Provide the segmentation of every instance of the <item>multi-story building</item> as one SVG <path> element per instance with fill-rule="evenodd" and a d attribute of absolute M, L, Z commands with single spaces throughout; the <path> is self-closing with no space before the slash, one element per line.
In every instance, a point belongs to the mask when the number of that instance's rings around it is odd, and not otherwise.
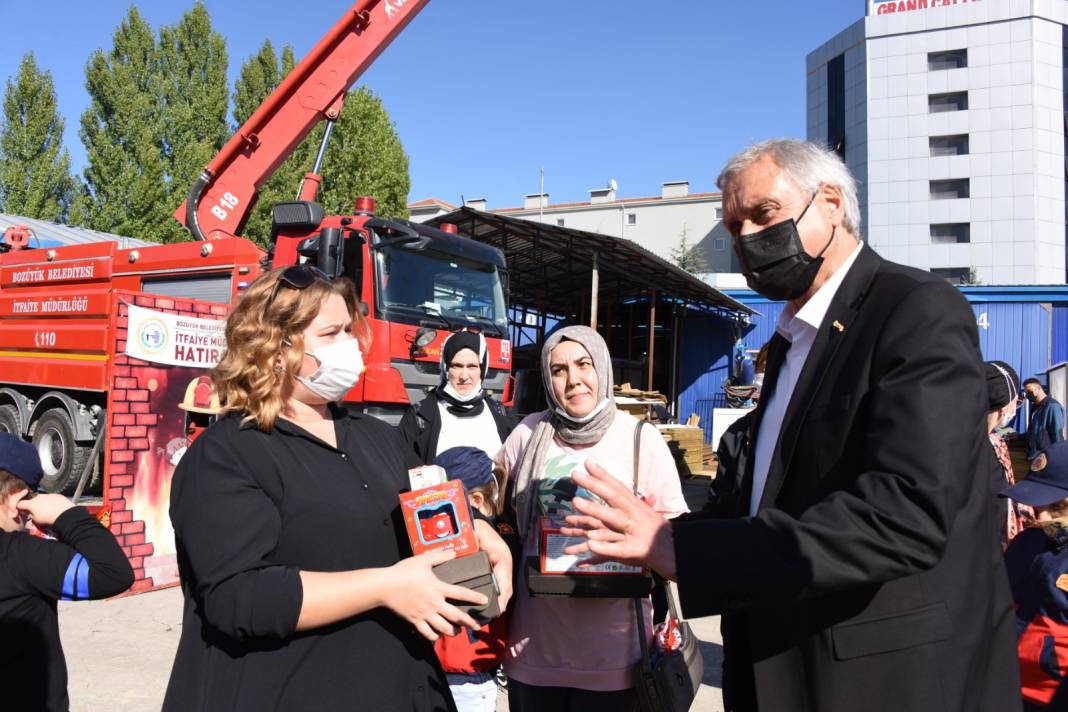
<path fill-rule="evenodd" d="M 865 238 L 882 256 L 947 276 L 950 280 L 997 284 L 1052 284 L 1066 281 L 1065 143 L 1068 40 L 1068 1 L 1054 0 L 869 0 L 867 15 L 807 56 L 807 138 L 825 142 L 840 153 L 859 180 Z"/>
<path fill-rule="evenodd" d="M 738 268 L 728 233 L 721 223 L 722 215 L 721 193 L 715 192 L 690 192 L 688 181 L 663 182 L 660 196 L 629 198 L 619 198 L 615 185 L 590 191 L 590 201 L 551 204 L 548 194 L 527 194 L 521 207 L 489 208 L 485 199 L 467 199 L 464 205 L 478 210 L 629 239 L 665 259 L 671 260 L 678 255 L 683 242 L 701 257 L 704 272 L 737 272 Z M 456 207 L 433 197 L 409 204 L 412 220 L 423 221 L 451 211 Z"/>

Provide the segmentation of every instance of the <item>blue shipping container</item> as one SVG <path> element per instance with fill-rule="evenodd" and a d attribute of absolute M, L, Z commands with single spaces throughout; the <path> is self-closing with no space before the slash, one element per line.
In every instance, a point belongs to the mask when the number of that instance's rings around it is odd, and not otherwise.
<path fill-rule="evenodd" d="M 994 301 L 990 298 L 1009 288 L 969 287 L 965 292 L 975 314 L 983 360 L 1002 360 L 1014 367 L 1022 379 L 1045 373 L 1051 365 L 1068 360 L 1068 303 L 1039 302 L 1040 294 L 1018 301 Z M 730 357 L 736 333 L 730 322 L 712 317 L 692 317 L 686 324 L 682 343 L 679 415 L 683 420 L 691 413 L 699 413 L 707 440 L 710 440 L 712 408 L 725 406 L 722 385 L 730 374 Z M 757 349 L 771 338 L 784 304 L 769 301 L 750 291 L 728 291 L 729 295 L 758 311 L 740 332 L 748 348 Z M 1062 298 L 1063 287 L 1052 287 L 1056 294 Z M 1016 295 L 1004 294 L 1001 298 L 1013 299 Z"/>

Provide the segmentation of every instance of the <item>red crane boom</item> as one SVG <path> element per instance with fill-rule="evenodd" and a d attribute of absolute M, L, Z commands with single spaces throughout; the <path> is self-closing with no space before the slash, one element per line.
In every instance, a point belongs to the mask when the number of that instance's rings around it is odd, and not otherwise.
<path fill-rule="evenodd" d="M 430 0 L 360 0 L 354 4 L 237 131 L 196 180 L 187 199 L 173 214 L 198 240 L 218 240 L 237 237 L 254 203 L 259 189 L 318 123 L 325 119 L 336 120 L 347 91 L 377 57 Z M 316 184 L 319 176 L 310 176 Z"/>

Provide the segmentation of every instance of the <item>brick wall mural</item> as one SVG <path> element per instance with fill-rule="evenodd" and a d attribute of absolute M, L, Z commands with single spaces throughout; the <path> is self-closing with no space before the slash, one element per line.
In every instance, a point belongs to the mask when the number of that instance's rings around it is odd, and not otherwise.
<path fill-rule="evenodd" d="M 175 466 L 188 445 L 185 411 L 179 408 L 190 382 L 205 373 L 205 369 L 156 364 L 125 355 L 128 332 L 128 304 L 168 314 L 205 319 L 223 319 L 228 312 L 227 306 L 195 301 L 129 294 L 119 306 L 114 351 L 113 383 L 107 406 L 108 424 L 103 517 L 131 562 L 135 575 L 134 592 L 176 584 L 178 580 L 174 535 L 168 514 L 170 486 Z"/>

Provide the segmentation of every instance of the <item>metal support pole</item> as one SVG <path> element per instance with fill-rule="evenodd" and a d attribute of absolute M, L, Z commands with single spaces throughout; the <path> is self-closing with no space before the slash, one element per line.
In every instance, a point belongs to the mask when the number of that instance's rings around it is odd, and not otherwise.
<path fill-rule="evenodd" d="M 591 287 L 590 306 L 590 328 L 597 330 L 598 314 L 599 271 L 598 264 L 598 253 L 594 250 L 592 261 Z"/>
<path fill-rule="evenodd" d="M 670 412 L 681 422 L 680 414 L 678 411 L 678 375 L 680 342 L 679 333 L 679 327 L 678 304 L 674 303 L 672 307 L 672 332 L 671 341 L 672 345 L 671 358 L 670 389 L 669 402 Z"/>
<path fill-rule="evenodd" d="M 633 303 L 628 306 L 627 329 L 627 357 L 628 361 L 633 360 L 634 322 L 634 305 Z"/>
<path fill-rule="evenodd" d="M 656 316 L 656 298 L 657 294 L 654 288 L 650 293 L 649 327 L 648 348 L 648 363 L 647 386 L 646 390 L 653 390 L 654 350 L 654 340 Z"/>

